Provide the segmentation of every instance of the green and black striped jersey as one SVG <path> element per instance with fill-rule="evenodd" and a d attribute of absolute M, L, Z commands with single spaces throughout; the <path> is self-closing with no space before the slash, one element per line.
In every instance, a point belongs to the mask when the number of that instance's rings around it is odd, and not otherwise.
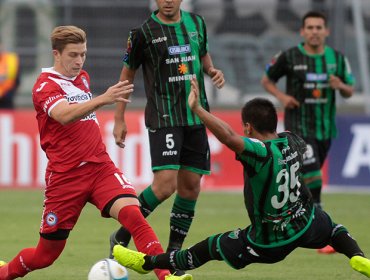
<path fill-rule="evenodd" d="M 299 108 L 285 110 L 285 115 L 284 120 L 286 129 L 295 133 L 303 137 L 312 137 L 319 140 L 324 140 L 336 137 L 337 131 L 335 121 L 336 111 L 335 90 L 330 87 L 329 82 L 330 75 L 334 75 L 338 77 L 345 83 L 349 85 L 354 85 L 354 80 L 349 62 L 344 55 L 330 47 L 326 46 L 323 54 L 313 55 L 307 53 L 304 48 L 303 43 L 297 46 L 276 55 L 266 69 L 266 74 L 272 81 L 277 82 L 281 77 L 286 76 L 286 93 L 296 98 L 300 104 Z"/>
<path fill-rule="evenodd" d="M 264 248 L 268 248 L 285 245 L 297 239 L 305 232 L 312 222 L 314 210 L 311 194 L 304 184 L 301 175 L 301 168 L 304 154 L 306 150 L 306 144 L 301 138 L 292 133 L 286 132 L 279 134 L 279 138 L 262 142 L 258 140 L 243 137 L 245 145 L 244 151 L 236 157 L 241 162 L 244 168 L 244 197 L 245 203 L 251 222 L 251 226 L 247 238 L 254 244 Z"/>
<path fill-rule="evenodd" d="M 200 119 L 190 110 L 187 100 L 191 85 L 190 81 L 194 76 L 198 79 L 200 90 L 200 102 L 205 109 L 209 111 L 209 107 L 205 91 L 203 68 L 201 58 L 207 54 L 208 48 L 206 26 L 203 18 L 199 16 L 185 11 L 181 11 L 181 21 L 173 24 L 165 24 L 160 21 L 156 15 L 156 10 L 140 27 L 131 30 L 128 41 L 127 50 L 124 59 L 125 67 L 137 70 L 142 64 L 147 101 L 145 112 L 145 125 L 151 129 L 166 127 L 201 125 Z"/>

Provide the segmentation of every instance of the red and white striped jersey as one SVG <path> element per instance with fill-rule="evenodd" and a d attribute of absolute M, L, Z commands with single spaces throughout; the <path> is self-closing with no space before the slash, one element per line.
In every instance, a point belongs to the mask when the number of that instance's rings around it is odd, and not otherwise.
<path fill-rule="evenodd" d="M 36 114 L 40 135 L 40 143 L 42 148 L 45 152 L 49 161 L 48 166 L 48 170 L 56 172 L 65 172 L 80 165 L 84 162 L 104 162 L 110 160 L 103 143 L 97 118 L 95 112 L 81 119 L 67 125 L 63 125 L 51 118 L 50 113 L 59 102 L 80 103 L 87 102 L 93 98 L 89 88 L 90 80 L 88 73 L 82 70 L 78 76 L 71 78 L 66 77 L 55 71 L 51 68 L 43 68 L 32 90 L 33 98 L 33 102 L 37 115 Z"/>

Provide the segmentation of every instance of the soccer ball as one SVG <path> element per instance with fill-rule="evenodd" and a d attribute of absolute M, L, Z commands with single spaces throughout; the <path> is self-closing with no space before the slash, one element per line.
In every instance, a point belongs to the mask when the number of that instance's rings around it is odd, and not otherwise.
<path fill-rule="evenodd" d="M 105 258 L 107 259 L 98 260 L 91 268 L 88 275 L 88 280 L 128 280 L 128 273 L 125 267 L 121 265 L 117 262 L 114 260 Z"/>

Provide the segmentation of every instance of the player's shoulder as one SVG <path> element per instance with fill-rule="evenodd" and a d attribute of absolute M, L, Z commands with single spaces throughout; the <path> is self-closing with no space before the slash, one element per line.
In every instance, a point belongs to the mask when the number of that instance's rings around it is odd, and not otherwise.
<path fill-rule="evenodd" d="M 85 78 L 89 80 L 87 81 L 90 81 L 90 77 L 87 71 L 82 69 L 79 74 L 78 77 L 82 78 L 83 79 Z"/>
<path fill-rule="evenodd" d="M 54 80 L 58 77 L 50 71 L 47 70 L 49 69 L 44 68 L 37 79 L 35 83 L 32 91 L 33 93 L 34 94 L 42 92 L 46 92 L 54 90 L 60 87 L 59 86 Z"/>
<path fill-rule="evenodd" d="M 187 17 L 191 18 L 196 21 L 200 21 L 204 22 L 204 17 L 202 15 L 195 13 L 187 11 L 181 10 L 182 14 L 182 17 Z"/>
<path fill-rule="evenodd" d="M 129 40 L 133 40 L 133 38 L 138 37 L 142 37 L 146 32 L 150 32 L 150 30 L 153 26 L 155 24 L 154 20 L 150 17 L 143 22 L 142 23 L 131 28 L 129 32 Z"/>
<path fill-rule="evenodd" d="M 286 131 L 278 133 L 279 138 L 287 138 L 289 146 L 291 146 L 296 150 L 297 150 L 302 154 L 304 154 L 306 152 L 307 146 L 306 142 L 299 136 L 296 134 L 292 132 L 288 131 Z"/>
<path fill-rule="evenodd" d="M 274 54 L 272 60 L 270 64 L 272 65 L 276 63 L 275 62 L 279 60 L 283 60 L 284 61 L 290 57 L 295 56 L 296 53 L 300 51 L 299 50 L 297 46 L 294 46 L 287 49 L 281 50 Z"/>
<path fill-rule="evenodd" d="M 304 141 L 301 137 L 294 133 L 290 131 L 282 131 L 284 132 L 280 132 L 279 131 L 278 136 L 281 138 L 285 137 L 289 139 L 296 139 L 297 141 L 301 141 L 305 142 Z"/>
<path fill-rule="evenodd" d="M 299 46 L 295 45 L 297 46 L 293 46 L 285 50 L 283 53 L 287 54 L 285 55 L 292 54 L 301 53 L 300 48 L 299 50 Z"/>
<path fill-rule="evenodd" d="M 335 56 L 339 57 L 343 57 L 345 56 L 344 53 L 328 45 L 325 45 L 325 52 L 330 52 L 334 53 Z"/>
<path fill-rule="evenodd" d="M 257 153 L 265 153 L 266 147 L 266 143 L 260 140 L 255 138 L 251 138 L 243 136 L 240 138 L 242 138 L 245 144 L 244 145 L 244 151 L 247 151 Z"/>

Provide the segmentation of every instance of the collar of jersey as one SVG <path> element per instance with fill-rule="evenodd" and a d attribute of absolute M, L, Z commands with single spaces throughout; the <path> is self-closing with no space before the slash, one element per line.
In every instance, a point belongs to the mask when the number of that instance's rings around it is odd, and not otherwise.
<path fill-rule="evenodd" d="M 181 18 L 179 22 L 173 23 L 163 23 L 157 16 L 158 10 L 155 10 L 152 14 L 151 16 L 153 20 L 162 25 L 172 26 L 176 26 L 182 23 L 183 21 L 183 12 L 184 11 L 180 10 L 181 14 Z"/>
<path fill-rule="evenodd" d="M 56 75 L 61 78 L 65 80 L 75 81 L 74 80 L 78 77 L 77 76 L 70 78 L 72 77 L 68 77 L 63 75 L 56 71 L 55 71 L 53 67 L 48 67 L 50 68 L 42 68 L 42 73 L 49 73 L 55 75 Z"/>
<path fill-rule="evenodd" d="M 305 50 L 303 45 L 305 44 L 303 42 L 298 45 L 298 49 L 305 55 L 311 57 L 321 57 L 326 54 L 324 53 L 326 52 L 327 46 L 324 46 L 324 49 L 323 53 L 317 54 L 311 54 L 307 53 L 307 51 Z"/>
<path fill-rule="evenodd" d="M 288 139 L 284 136 L 285 137 L 280 137 L 273 139 L 265 140 L 263 141 L 264 143 L 269 142 L 276 142 L 274 143 L 279 142 L 286 142 L 287 140 Z"/>

